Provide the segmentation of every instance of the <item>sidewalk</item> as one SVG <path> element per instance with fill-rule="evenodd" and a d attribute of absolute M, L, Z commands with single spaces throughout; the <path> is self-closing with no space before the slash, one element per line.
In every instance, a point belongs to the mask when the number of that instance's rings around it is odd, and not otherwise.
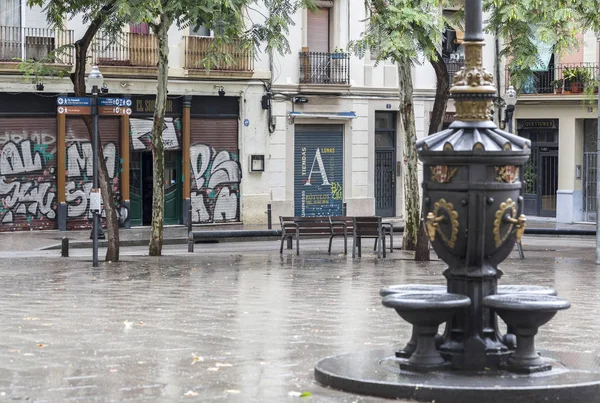
<path fill-rule="evenodd" d="M 304 255 L 285 250 L 281 257 L 276 242 L 200 244 L 196 253 L 188 254 L 184 245 L 167 247 L 163 258 L 127 255 L 118 263 L 103 263 L 92 269 L 89 250 L 79 249 L 74 257 L 31 256 L 1 259 L 0 284 L 5 296 L 0 301 L 3 329 L 0 333 L 0 400 L 40 402 L 128 402 L 327 403 L 410 403 L 355 395 L 320 386 L 314 380 L 313 367 L 321 358 L 342 353 L 403 346 L 410 336 L 412 328 L 392 310 L 383 307 L 378 292 L 382 286 L 404 283 L 445 284 L 443 261 L 414 262 L 406 252 L 397 251 L 385 259 L 377 259 L 368 246 L 361 260 L 341 255 L 341 242 L 335 243 L 335 254 L 328 255 L 326 243 L 320 240 L 306 246 Z M 519 260 L 516 251 L 502 264 L 501 284 L 534 284 L 552 287 L 573 305 L 567 312 L 561 312 L 536 335 L 536 346 L 541 350 L 587 352 L 594 357 L 600 354 L 600 322 L 592 318 L 600 308 L 598 293 L 600 272 L 594 262 L 594 239 L 534 238 L 527 240 L 527 260 Z M 29 233 L 30 244 L 39 242 Z M 145 229 L 130 232 L 147 233 Z"/>
<path fill-rule="evenodd" d="M 4 233 L 0 233 L 0 251 L 20 251 L 54 249 L 59 249 L 63 237 L 69 237 L 71 248 L 84 247 L 91 247 L 90 230 L 66 231 L 46 230 L 44 231 L 19 231 Z M 589 230 L 595 230 L 595 223 L 577 223 L 573 224 L 557 223 L 554 218 L 540 217 L 528 217 L 527 228 L 547 228 Z M 121 246 L 140 246 L 147 245 L 150 235 L 150 226 L 134 227 L 129 229 L 121 228 L 119 232 Z M 173 225 L 164 227 L 164 245 L 183 244 L 187 243 L 187 226 L 179 225 Z M 192 230 L 197 231 L 252 230 L 266 230 L 268 225 L 247 225 L 232 223 L 233 224 L 209 225 L 194 225 Z M 403 226 L 403 220 L 394 218 L 383 220 L 387 222 L 391 222 L 396 229 Z M 273 229 L 279 229 L 279 223 L 273 223 Z M 105 241 L 100 240 L 99 245 L 105 247 Z"/>

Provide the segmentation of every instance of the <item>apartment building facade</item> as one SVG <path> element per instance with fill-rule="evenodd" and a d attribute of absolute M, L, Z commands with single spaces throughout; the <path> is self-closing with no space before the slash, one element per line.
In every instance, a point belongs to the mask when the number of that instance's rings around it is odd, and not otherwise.
<path fill-rule="evenodd" d="M 596 162 L 598 117 L 597 113 L 598 41 L 593 32 L 586 32 L 578 36 L 579 46 L 575 52 L 560 57 L 552 53 L 550 48 L 540 44 L 539 52 L 542 63 L 536 67 L 533 80 L 521 86 L 514 114 L 514 126 L 517 134 L 532 140 L 532 153 L 523 175 L 526 181 L 525 200 L 525 215 L 555 217 L 558 222 L 569 223 L 587 221 L 594 222 L 596 213 Z M 505 80 L 507 86 L 510 81 L 510 72 L 506 70 Z"/>
<path fill-rule="evenodd" d="M 208 72 L 198 63 L 206 56 L 212 40 L 209 30 L 169 29 L 169 95 L 164 133 L 165 151 L 165 223 L 186 224 L 190 205 L 193 224 L 220 224 L 228 222 L 263 225 L 267 220 L 267 205 L 272 205 L 272 215 L 374 215 L 401 217 L 403 213 L 402 166 L 402 141 L 399 130 L 396 65 L 386 60 L 376 65 L 370 54 L 360 59 L 344 51 L 351 40 L 358 39 L 364 28 L 364 10 L 359 1 L 319 1 L 316 11 L 299 10 L 288 37 L 292 53 L 284 55 L 253 54 L 249 51 L 233 50 L 233 64 L 216 65 Z M 20 0 L 5 0 L 0 6 L 15 11 L 13 19 L 0 20 L 0 32 L 12 32 L 0 39 L 0 209 L 0 231 L 43 229 L 68 230 L 90 228 L 89 196 L 92 184 L 91 144 L 81 118 L 57 113 L 56 97 L 72 94 L 72 85 L 67 78 L 32 77 L 25 81 L 14 58 L 42 58 L 52 50 L 81 38 L 87 26 L 77 19 L 70 21 L 65 32 L 48 28 L 42 9 L 22 7 Z M 132 115 L 100 118 L 100 136 L 122 226 L 150 225 L 152 184 L 151 127 L 156 87 L 157 40 L 145 24 L 124 26 L 122 35 L 114 42 L 101 32 L 93 40 L 88 69 L 97 64 L 104 75 L 107 92 L 100 96 L 129 98 L 132 102 Z M 428 63 L 414 67 L 415 113 L 418 136 L 426 134 L 435 88 L 435 76 Z M 69 50 L 61 55 L 56 64 L 72 70 L 75 56 Z M 456 48 L 445 55 L 455 68 L 460 62 L 460 49 Z"/>

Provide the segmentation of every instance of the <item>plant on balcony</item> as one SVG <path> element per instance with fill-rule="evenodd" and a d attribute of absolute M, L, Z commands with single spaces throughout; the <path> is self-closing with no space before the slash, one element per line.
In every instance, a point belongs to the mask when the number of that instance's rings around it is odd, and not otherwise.
<path fill-rule="evenodd" d="M 568 86 L 572 93 L 582 93 L 589 85 L 591 78 L 591 74 L 588 68 L 580 67 L 575 67 L 573 68 L 565 68 L 563 71 L 563 75 L 565 82 Z"/>
<path fill-rule="evenodd" d="M 561 94 L 563 93 L 564 79 L 556 79 L 551 82 L 551 84 L 554 90 L 554 94 Z"/>
<path fill-rule="evenodd" d="M 344 53 L 343 49 L 339 48 L 336 47 L 332 53 L 330 55 L 331 58 L 334 59 L 342 59 L 346 57 L 346 53 Z"/>
<path fill-rule="evenodd" d="M 65 68 L 56 66 L 55 64 L 57 59 L 55 55 L 55 51 L 53 51 L 43 58 L 38 60 L 32 59 L 13 59 L 19 62 L 17 67 L 21 73 L 23 73 L 25 81 L 29 82 L 30 81 L 38 91 L 42 91 L 44 87 L 43 83 L 44 77 L 55 77 L 62 78 L 68 76 L 70 70 Z"/>

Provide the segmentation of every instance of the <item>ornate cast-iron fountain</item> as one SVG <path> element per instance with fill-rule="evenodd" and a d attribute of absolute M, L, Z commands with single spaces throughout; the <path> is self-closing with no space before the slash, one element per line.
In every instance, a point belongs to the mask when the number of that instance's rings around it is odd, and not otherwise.
<path fill-rule="evenodd" d="M 525 231 L 526 219 L 523 213 L 523 170 L 530 153 L 530 141 L 499 129 L 489 118 L 496 91 L 491 75 L 482 66 L 482 0 L 465 0 L 466 30 L 463 43 L 465 51 L 465 67 L 456 74 L 450 91 L 456 106 L 456 121 L 447 129 L 417 141 L 417 150 L 423 165 L 423 213 L 429 238 L 437 254 L 449 267 L 443 272 L 447 282 L 446 292 L 432 285 L 396 285 L 381 290 L 384 305 L 395 309 L 399 315 L 413 325 L 413 336 L 402 350 L 377 350 L 344 354 L 323 359 L 315 366 L 315 378 L 323 384 L 351 392 L 395 398 L 405 398 L 442 403 L 494 402 L 531 403 L 549 400 L 563 402 L 592 402 L 600 393 L 600 371 L 597 364 L 580 365 L 578 361 L 597 362 L 576 353 L 547 352 L 547 357 L 541 357 L 533 344 L 537 330 L 559 311 L 571 305 L 557 296 L 555 290 L 537 286 L 497 286 L 503 273 L 497 266 L 507 258 Z M 503 336 L 498 326 L 498 314 L 506 323 L 509 331 Z M 445 322 L 447 327 L 443 335 L 436 335 L 439 324 Z M 527 375 L 538 371 L 535 377 Z"/>

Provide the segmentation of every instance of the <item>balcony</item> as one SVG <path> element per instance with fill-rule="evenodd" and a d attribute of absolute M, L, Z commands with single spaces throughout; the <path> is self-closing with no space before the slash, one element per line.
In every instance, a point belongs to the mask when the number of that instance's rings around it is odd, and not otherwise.
<path fill-rule="evenodd" d="M 597 63 L 579 63 L 575 64 L 562 64 L 550 65 L 547 71 L 536 71 L 531 79 L 521 83 L 517 83 L 522 95 L 547 94 L 572 94 L 577 95 L 598 93 L 597 80 L 599 71 Z M 511 80 L 511 75 L 508 67 L 506 70 L 506 85 L 514 84 Z"/>
<path fill-rule="evenodd" d="M 158 61 L 158 42 L 156 36 L 151 34 L 125 32 L 113 37 L 105 33 L 98 33 L 93 42 L 92 49 L 92 63 L 99 66 L 128 67 L 156 68 Z"/>
<path fill-rule="evenodd" d="M 199 73 L 207 71 L 203 65 L 203 61 L 217 53 L 222 53 L 226 57 L 215 57 L 209 67 L 208 71 L 239 73 L 252 73 L 254 68 L 253 64 L 254 60 L 251 44 L 241 40 L 221 45 L 216 44 L 214 38 L 195 36 L 184 36 L 185 47 L 184 52 L 185 57 L 184 64 L 184 68 L 188 70 L 194 70 Z M 218 52 L 215 51 L 215 46 L 219 46 Z"/>
<path fill-rule="evenodd" d="M 458 58 L 445 58 L 444 56 L 443 60 L 446 65 L 446 66 L 448 73 L 449 81 L 450 85 L 452 85 L 455 74 L 459 71 L 464 67 L 464 58 L 456 59 Z"/>
<path fill-rule="evenodd" d="M 37 61 L 46 59 L 51 52 L 59 48 L 62 49 L 54 54 L 51 62 L 64 65 L 72 65 L 74 60 L 74 50 L 72 47 L 61 48 L 63 46 L 73 44 L 74 35 L 72 30 L 60 30 L 40 28 L 32 28 L 9 26 L 0 26 L 0 62 L 15 62 L 19 59 L 32 59 Z"/>
<path fill-rule="evenodd" d="M 349 54 L 345 53 L 300 52 L 300 83 L 309 84 L 325 84 L 350 85 L 350 70 L 349 66 L 350 60 Z"/>

